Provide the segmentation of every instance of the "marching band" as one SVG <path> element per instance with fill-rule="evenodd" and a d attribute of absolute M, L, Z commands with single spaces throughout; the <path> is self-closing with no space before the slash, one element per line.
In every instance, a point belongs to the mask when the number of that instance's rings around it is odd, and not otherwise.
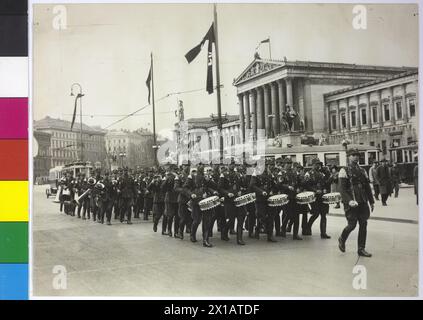
<path fill-rule="evenodd" d="M 359 181 L 359 186 L 369 187 L 367 179 L 354 161 L 340 172 L 341 192 L 330 192 L 335 175 L 317 159 L 313 159 L 311 169 L 306 172 L 302 166 L 287 157 L 277 160 L 275 164 L 266 164 L 261 173 L 255 165 L 239 164 L 205 166 L 201 164 L 195 167 L 170 165 L 159 168 L 133 170 L 127 168 L 101 173 L 98 168 L 89 178 L 81 174 L 74 178 L 69 173 L 61 179 L 58 194 L 61 212 L 77 217 L 111 225 L 113 213 L 115 220 L 119 219 L 121 223 L 132 224 L 132 213 L 137 220 L 142 215 L 145 221 L 152 215 L 153 231 L 157 232 L 161 220 L 161 234 L 184 240 L 184 234 L 190 234 L 190 242 L 197 242 L 197 231 L 201 223 L 202 243 L 204 247 L 212 247 L 211 239 L 215 223 L 222 241 L 230 241 L 229 235 L 236 235 L 236 244 L 245 245 L 243 237 L 244 230 L 248 231 L 248 237 L 259 239 L 264 232 L 268 242 L 276 242 L 275 237 L 284 237 L 292 231 L 292 240 L 303 240 L 299 233 L 300 223 L 303 236 L 311 236 L 313 224 L 320 216 L 320 239 L 331 239 L 325 230 L 329 205 L 333 204 L 339 207 L 339 203 L 343 201 L 345 210 L 349 209 L 351 196 L 345 189 L 346 172 L 353 172 L 353 179 Z M 341 252 L 348 234 L 352 230 L 357 220 L 364 225 L 361 218 L 349 218 L 349 225 L 339 241 Z M 358 208 L 352 209 L 357 215 L 357 210 L 364 210 L 366 203 L 360 200 Z M 360 250 L 364 249 L 363 235 L 360 235 Z M 354 189 L 357 194 L 362 189 Z"/>

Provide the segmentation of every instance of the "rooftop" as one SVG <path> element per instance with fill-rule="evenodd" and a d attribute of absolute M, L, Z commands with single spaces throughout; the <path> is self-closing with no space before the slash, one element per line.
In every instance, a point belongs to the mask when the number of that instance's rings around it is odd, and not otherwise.
<path fill-rule="evenodd" d="M 40 120 L 34 121 L 34 129 L 36 130 L 49 129 L 53 129 L 66 131 L 71 132 L 70 128 L 71 126 L 71 122 L 66 120 L 58 119 L 47 116 Z M 105 134 L 107 130 L 104 130 L 98 127 L 95 128 L 82 124 L 82 128 L 83 132 L 88 133 L 101 134 Z M 79 132 L 80 128 L 80 123 L 76 122 L 75 121 L 72 132 Z"/>
<path fill-rule="evenodd" d="M 217 117 L 216 115 L 213 119 L 209 116 L 210 117 L 195 118 L 191 118 L 186 120 L 188 123 L 188 129 L 192 129 L 199 128 L 207 129 L 209 128 L 217 125 Z M 223 124 L 230 122 L 239 120 L 239 115 L 222 115 Z"/>
<path fill-rule="evenodd" d="M 414 70 L 412 70 L 404 72 L 388 77 L 382 79 L 378 79 L 373 81 L 360 84 L 345 88 L 329 92 L 324 94 L 324 97 L 326 97 L 346 92 L 355 90 L 356 89 L 362 88 L 381 83 L 413 75 L 418 75 L 418 69 Z"/>

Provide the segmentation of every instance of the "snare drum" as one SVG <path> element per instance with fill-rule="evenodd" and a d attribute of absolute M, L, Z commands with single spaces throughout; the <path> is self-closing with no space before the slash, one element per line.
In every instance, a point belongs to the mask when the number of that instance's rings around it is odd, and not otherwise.
<path fill-rule="evenodd" d="M 326 204 L 335 204 L 341 201 L 341 196 L 339 192 L 335 192 L 331 193 L 328 193 L 323 195 L 322 198 L 322 202 Z"/>
<path fill-rule="evenodd" d="M 220 198 L 217 196 L 211 196 L 199 202 L 199 206 L 201 211 L 206 211 L 214 208 L 221 204 Z"/>
<path fill-rule="evenodd" d="M 275 195 L 268 198 L 268 206 L 271 207 L 277 207 L 281 206 L 286 205 L 289 201 L 288 195 L 284 194 L 278 194 L 280 195 Z"/>
<path fill-rule="evenodd" d="M 316 198 L 315 197 L 315 193 L 310 191 L 306 191 L 308 192 L 304 192 L 297 194 L 296 199 L 297 203 L 300 204 L 309 204 L 315 202 Z"/>
<path fill-rule="evenodd" d="M 234 205 L 237 207 L 241 207 L 256 201 L 256 197 L 255 193 L 249 193 L 238 197 L 234 199 Z"/>

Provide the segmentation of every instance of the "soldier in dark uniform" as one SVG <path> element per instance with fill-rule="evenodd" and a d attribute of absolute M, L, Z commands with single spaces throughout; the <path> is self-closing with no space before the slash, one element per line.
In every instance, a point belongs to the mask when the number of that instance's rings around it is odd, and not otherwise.
<path fill-rule="evenodd" d="M 115 194 L 114 188 L 115 188 L 111 181 L 109 177 L 109 172 L 105 172 L 104 177 L 104 178 L 101 182 L 103 183 L 104 187 L 104 191 L 101 198 L 102 202 L 102 207 L 100 216 L 102 225 L 104 222 L 104 218 L 106 215 L 107 225 L 111 225 L 111 214 L 114 198 L 115 197 L 114 192 Z"/>
<path fill-rule="evenodd" d="M 229 240 L 228 233 L 231 227 L 235 223 L 235 219 L 237 219 L 237 243 L 240 245 L 245 245 L 242 239 L 243 222 L 245 218 L 245 212 L 243 207 L 239 208 L 235 206 L 234 201 L 236 197 L 241 195 L 241 181 L 240 177 L 234 171 L 230 171 L 225 167 L 221 167 L 221 174 L 218 185 L 219 191 L 224 197 L 224 202 L 225 222 L 222 229 L 221 238 L 222 240 L 227 241 Z"/>
<path fill-rule="evenodd" d="M 210 178 L 210 177 L 204 174 L 204 168 L 200 165 L 197 170 L 198 170 L 194 180 L 194 185 L 195 189 L 191 195 L 193 205 L 192 206 L 192 214 L 193 222 L 191 230 L 191 241 L 196 243 L 196 232 L 199 225 L 202 221 L 202 225 L 203 247 L 212 247 L 213 245 L 209 242 L 210 230 L 212 219 L 213 210 L 201 211 L 199 206 L 199 202 L 204 199 L 213 195 L 218 195 L 217 191 L 218 187 Z"/>
<path fill-rule="evenodd" d="M 320 216 L 320 234 L 322 239 L 328 239 L 332 238 L 326 233 L 326 228 L 327 220 L 326 216 L 329 211 L 329 205 L 324 203 L 323 204 L 322 196 L 329 190 L 328 179 L 322 171 L 322 162 L 317 158 L 312 159 L 312 169 L 305 174 L 304 179 L 304 186 L 305 190 L 314 192 L 316 197 L 316 201 L 311 204 L 311 213 L 312 215 L 308 221 L 306 229 L 303 231 L 303 235 L 312 235 L 312 226 L 315 220 Z"/>
<path fill-rule="evenodd" d="M 189 167 L 185 167 L 183 171 L 178 180 L 176 180 L 174 188 L 177 193 L 178 191 L 178 199 L 177 197 L 178 204 L 179 226 L 179 237 L 182 241 L 184 237 L 184 229 L 187 228 L 187 230 L 191 220 L 192 222 L 191 214 L 188 209 L 188 202 L 192 203 L 192 195 L 195 188 L 194 179 L 196 174 L 196 170 L 192 169 L 190 174 L 188 174 Z M 189 228 L 190 233 L 192 228 Z M 191 242 L 193 239 L 191 236 Z"/>
<path fill-rule="evenodd" d="M 250 189 L 256 193 L 256 199 L 255 206 L 256 210 L 257 224 L 255 232 L 255 236 L 258 240 L 261 225 L 265 225 L 267 236 L 267 241 L 272 242 L 277 242 L 273 237 L 273 224 L 274 220 L 270 213 L 268 209 L 268 204 L 267 200 L 271 189 L 271 184 L 272 182 L 268 173 L 266 169 L 264 170 L 263 174 L 259 175 L 257 171 L 258 168 L 256 166 L 256 172 L 252 176 L 250 182 Z"/>
<path fill-rule="evenodd" d="M 224 207 L 220 206 L 214 208 L 212 215 L 210 236 L 212 236 L 215 222 L 217 223 L 217 231 L 221 233 L 221 237 L 222 235 L 223 226 L 225 223 L 225 214 Z M 220 175 L 220 171 L 221 169 L 218 164 L 215 164 L 212 170 L 211 174 L 211 178 L 214 183 L 217 184 L 219 183 Z"/>
<path fill-rule="evenodd" d="M 131 207 L 133 204 L 134 198 L 136 193 L 134 180 L 130 175 L 129 177 L 128 168 L 124 168 L 124 173 L 119 183 L 119 187 L 122 204 L 121 208 L 120 217 L 120 222 L 123 223 L 126 215 L 127 219 L 127 224 L 132 224 L 131 220 L 132 212 Z"/>
<path fill-rule="evenodd" d="M 359 153 L 358 149 L 350 149 L 346 152 L 349 158 L 349 164 L 346 168 L 342 168 L 339 173 L 339 183 L 340 191 L 348 224 L 344 229 L 338 240 L 339 248 L 342 252 L 345 252 L 345 243 L 350 233 L 355 229 L 357 222 L 359 223 L 358 242 L 358 256 L 371 257 L 372 255 L 365 250 L 367 233 L 367 221 L 370 215 L 370 210 L 374 211 L 374 200 L 370 186 L 369 180 L 365 170 L 359 166 L 358 162 L 359 158 Z"/>
<path fill-rule="evenodd" d="M 284 159 L 284 167 L 279 178 L 279 187 L 282 192 L 288 195 L 289 202 L 285 205 L 282 209 L 284 213 L 284 218 L 282 222 L 281 233 L 282 237 L 286 237 L 286 231 L 288 222 L 292 222 L 293 228 L 293 240 L 303 240 L 298 234 L 299 228 L 299 208 L 296 202 L 296 197 L 297 193 L 301 191 L 300 181 L 297 172 L 293 170 L 292 165 L 292 160 L 288 157 Z"/>
<path fill-rule="evenodd" d="M 151 171 L 149 171 L 144 179 L 145 188 L 144 195 L 144 220 L 148 220 L 148 217 L 151 212 L 153 204 L 153 195 L 147 187 L 150 185 L 153 179 L 153 175 Z"/>
<path fill-rule="evenodd" d="M 171 171 L 167 171 L 165 180 L 162 183 L 162 189 L 165 194 L 165 214 L 167 217 L 167 225 L 168 235 L 172 238 L 172 225 L 174 229 L 173 235 L 178 238 L 179 219 L 178 212 L 178 204 L 177 199 L 178 195 L 176 191 L 174 190 L 175 178 L 176 173 Z"/>
<path fill-rule="evenodd" d="M 96 182 L 95 178 L 93 177 L 89 177 L 84 188 L 84 191 L 89 190 L 89 191 L 85 197 L 83 199 L 83 208 L 82 219 L 85 220 L 87 219 L 90 220 L 91 208 L 91 206 L 92 190 Z"/>
<path fill-rule="evenodd" d="M 76 193 L 78 197 L 82 195 L 84 191 L 84 175 L 83 173 L 79 173 L 78 176 L 78 178 L 76 182 L 76 187 L 77 191 Z M 81 200 L 77 205 L 77 214 L 78 218 L 81 218 L 81 214 L 82 206 L 83 202 Z"/>
<path fill-rule="evenodd" d="M 167 216 L 164 215 L 164 197 L 165 195 L 162 189 L 162 185 L 163 179 L 160 174 L 155 174 L 154 178 L 147 188 L 148 188 L 149 192 L 153 194 L 153 231 L 157 233 L 157 227 L 160 220 L 163 216 L 162 223 L 162 235 L 167 235 Z"/>

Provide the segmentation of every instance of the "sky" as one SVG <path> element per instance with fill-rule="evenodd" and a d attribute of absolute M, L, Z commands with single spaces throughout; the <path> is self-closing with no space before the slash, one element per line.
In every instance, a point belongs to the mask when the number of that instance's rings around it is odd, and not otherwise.
<path fill-rule="evenodd" d="M 156 103 L 156 131 L 166 136 L 166 130 L 172 130 L 177 119 L 175 115 L 178 98 L 184 102 L 185 118 L 206 117 L 216 112 L 216 93 L 210 95 L 206 92 L 207 46 L 190 65 L 183 56 L 203 39 L 213 20 L 213 5 L 208 3 L 188 4 L 169 4 L 66 4 L 66 29 L 59 30 L 53 26 L 57 12 L 53 5 L 40 4 L 34 5 L 33 18 L 33 120 L 39 120 L 47 115 L 71 121 L 75 97 L 70 96 L 71 85 L 76 82 L 81 83 L 84 95 L 82 102 L 84 123 L 114 129 L 125 129 L 134 130 L 142 127 L 152 129 L 152 110 L 147 101 L 148 91 L 145 83 L 150 67 L 150 52 L 154 58 L 155 99 L 162 99 Z M 354 4 L 251 4 L 218 4 L 217 9 L 222 106 L 222 113 L 238 114 L 236 90 L 232 83 L 253 60 L 255 49 L 260 41 L 270 37 L 272 59 L 301 60 L 418 67 L 418 7 L 413 4 L 389 5 L 367 5 L 367 30 L 355 30 L 352 25 Z M 264 44 L 258 49 L 262 58 L 269 58 L 268 46 Z M 116 121 L 145 106 L 137 115 L 111 126 Z M 199 91 L 181 94 L 172 93 L 195 90 Z"/>

